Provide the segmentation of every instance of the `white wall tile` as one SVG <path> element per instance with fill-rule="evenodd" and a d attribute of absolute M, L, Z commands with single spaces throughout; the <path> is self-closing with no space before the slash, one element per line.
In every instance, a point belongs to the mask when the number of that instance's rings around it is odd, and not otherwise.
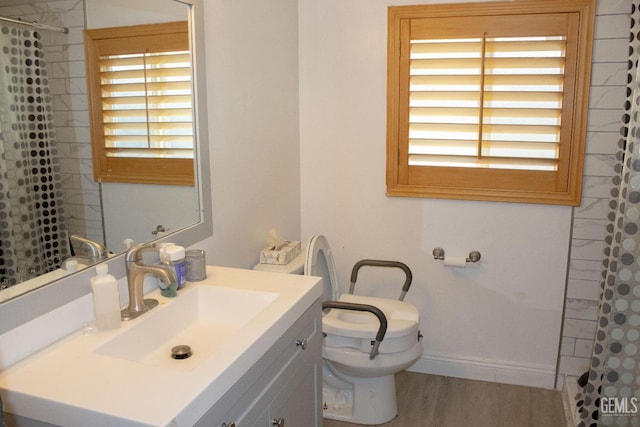
<path fill-rule="evenodd" d="M 595 301 L 599 301 L 600 295 L 600 280 L 583 280 L 570 278 L 568 282 L 566 298 L 572 298 Z"/>
<path fill-rule="evenodd" d="M 574 355 L 576 339 L 575 338 L 563 337 L 562 339 L 560 353 L 561 355 L 572 356 Z"/>
<path fill-rule="evenodd" d="M 598 302 L 590 300 L 585 300 L 570 298 L 566 299 L 565 312 L 565 318 L 588 320 L 592 320 L 596 321 L 598 317 Z M 594 339 L 591 336 L 590 339 Z"/>
<path fill-rule="evenodd" d="M 576 239 L 572 239 L 571 252 L 571 258 L 574 259 L 598 261 L 603 261 L 605 244 L 602 240 L 596 240 Z"/>
<path fill-rule="evenodd" d="M 592 67 L 592 73 L 591 75 L 592 85 L 596 86 L 619 85 L 626 85 L 626 81 L 627 69 L 626 62 L 603 62 L 599 63 L 594 63 Z"/>
<path fill-rule="evenodd" d="M 596 20 L 595 33 L 594 37 L 597 39 L 606 39 L 619 38 L 628 40 L 630 24 L 630 16 L 626 14 L 616 14 L 614 15 L 605 15 L 597 16 Z"/>
<path fill-rule="evenodd" d="M 601 176 L 608 177 L 612 176 L 613 170 L 615 163 L 615 155 L 597 154 L 591 154 L 587 153 L 585 156 L 584 171 L 585 174 L 591 176 Z"/>
<path fill-rule="evenodd" d="M 613 109 L 619 114 L 622 107 L 623 107 L 626 90 L 626 86 L 595 86 L 590 89 L 589 107 L 596 109 Z"/>
<path fill-rule="evenodd" d="M 577 357 L 590 358 L 592 355 L 594 340 L 592 339 L 587 340 L 583 339 L 576 339 L 575 346 L 574 355 Z"/>
<path fill-rule="evenodd" d="M 73 77 L 68 79 L 69 85 L 69 94 L 87 94 L 87 88 L 86 77 Z"/>
<path fill-rule="evenodd" d="M 610 209 L 609 206 L 609 198 L 593 198 L 583 197 L 582 200 L 581 206 L 575 209 L 574 214 L 574 218 L 593 219 L 601 219 L 606 217 Z"/>
<path fill-rule="evenodd" d="M 593 53 L 594 62 L 626 62 L 628 55 L 628 44 L 623 42 L 619 39 L 601 39 L 599 40 L 594 40 Z M 628 38 L 624 39 L 628 41 Z"/>
<path fill-rule="evenodd" d="M 587 130 L 599 132 L 601 131 L 610 132 L 619 132 L 621 126 L 622 106 L 621 106 L 620 110 L 600 109 L 590 109 L 588 115 L 588 119 Z"/>
<path fill-rule="evenodd" d="M 558 371 L 559 375 L 560 374 L 575 376 L 580 376 L 589 369 L 591 358 L 583 358 L 572 356 L 561 356 Z"/>
<path fill-rule="evenodd" d="M 619 130 L 615 132 L 587 132 L 587 139 L 586 152 L 590 154 L 604 154 L 615 155 L 618 150 L 618 142 L 620 139 L 620 135 Z"/>
<path fill-rule="evenodd" d="M 606 235 L 606 219 L 594 219 L 574 218 L 573 235 L 572 239 L 599 240 L 603 240 Z"/>
<path fill-rule="evenodd" d="M 594 261 L 588 260 L 572 259 L 570 264 L 568 277 L 570 279 L 591 280 L 595 281 L 600 279 L 602 270 L 602 261 Z"/>
<path fill-rule="evenodd" d="M 631 0 L 598 0 L 597 3 L 596 12 L 598 15 L 615 14 L 630 14 L 631 10 Z"/>
<path fill-rule="evenodd" d="M 66 46 L 67 50 L 67 60 L 72 61 L 81 61 L 83 62 L 85 57 L 84 46 L 83 44 L 71 44 Z"/>
<path fill-rule="evenodd" d="M 591 197 L 602 198 L 609 198 L 612 187 L 613 189 L 612 178 L 609 176 L 585 176 L 583 180 L 583 197 L 587 198 Z"/>
<path fill-rule="evenodd" d="M 565 318 L 564 324 L 563 335 L 567 337 L 572 337 L 576 338 L 589 339 L 593 340 L 595 336 L 596 328 L 596 321 L 586 320 L 581 319 Z"/>

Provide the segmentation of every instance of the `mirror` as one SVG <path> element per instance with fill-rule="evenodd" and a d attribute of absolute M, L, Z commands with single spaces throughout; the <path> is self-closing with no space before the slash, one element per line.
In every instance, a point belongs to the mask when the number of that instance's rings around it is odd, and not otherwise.
<path fill-rule="evenodd" d="M 40 31 L 46 61 L 49 65 L 49 85 L 52 93 L 64 196 L 66 224 L 70 234 L 76 234 L 104 244 L 110 253 L 119 254 L 126 250 L 125 239 L 140 243 L 171 235 L 171 240 L 178 241 L 175 232 L 202 221 L 203 205 L 209 210 L 210 204 L 199 196 L 201 182 L 196 173 L 196 186 L 170 186 L 114 183 L 95 183 L 92 173 L 91 150 L 88 119 L 82 30 L 86 28 L 98 28 L 185 20 L 190 19 L 194 30 L 193 19 L 198 8 L 198 3 L 175 0 L 161 0 L 164 4 L 160 8 L 157 0 L 141 0 L 134 2 L 127 0 L 89 0 L 68 4 L 69 10 L 45 6 L 49 0 L 0 0 L 0 15 L 69 28 L 68 34 L 45 30 Z M 6 301 L 44 286 L 69 274 L 66 270 L 56 270 L 0 291 L 0 302 Z M 196 142 L 205 141 L 202 137 L 203 129 L 194 132 Z M 203 102 L 198 103 L 196 114 L 204 112 Z M 197 149 L 196 161 L 209 159 L 201 159 L 203 149 Z M 193 55 L 195 61 L 204 64 L 204 60 Z M 194 123 L 206 123 L 206 119 L 195 119 Z M 197 40 L 196 33 L 192 31 L 192 40 Z M 24 278 L 31 278 L 29 273 Z"/>
<path fill-rule="evenodd" d="M 185 8 L 190 25 L 190 37 L 194 83 L 194 134 L 196 138 L 196 190 L 198 198 L 197 222 L 191 225 L 181 226 L 158 238 L 159 241 L 171 241 L 184 246 L 189 246 L 212 235 L 211 201 L 207 117 L 206 86 L 206 62 L 204 48 L 204 24 L 202 14 L 203 0 L 161 0 L 167 2 L 178 3 Z M 89 293 L 89 280 L 95 273 L 92 267 L 55 280 L 19 296 L 7 300 L 0 304 L 0 334 L 8 331 L 43 314 Z M 108 264 L 109 272 L 118 278 L 125 276 L 125 265 L 122 254 L 114 256 L 103 262 Z M 85 5 L 104 8 L 117 4 L 126 5 L 127 1 L 123 0 L 104 2 L 100 0 L 86 0 Z M 0 14 L 2 14 L 3 6 L 9 2 L 25 4 L 23 0 L 0 0 Z M 128 2 L 133 7 L 140 5 L 142 1 Z M 158 9 L 158 0 L 147 0 L 155 5 L 154 9 Z M 156 218 L 156 212 L 152 212 L 149 217 Z M 121 212 L 125 212 L 126 206 L 120 206 Z M 3 295 L 4 289 L 0 294 L 0 300 L 4 299 Z"/>

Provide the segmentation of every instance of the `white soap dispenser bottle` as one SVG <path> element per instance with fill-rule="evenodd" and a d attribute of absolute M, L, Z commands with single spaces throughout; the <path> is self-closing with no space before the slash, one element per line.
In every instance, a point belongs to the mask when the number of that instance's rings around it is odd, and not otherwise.
<path fill-rule="evenodd" d="M 94 309 L 96 324 L 97 328 L 101 331 L 119 328 L 121 323 L 120 304 L 118 285 L 117 281 L 114 276 L 108 274 L 108 267 L 105 263 L 96 266 L 97 275 L 90 279 L 90 283 L 93 296 Z"/>

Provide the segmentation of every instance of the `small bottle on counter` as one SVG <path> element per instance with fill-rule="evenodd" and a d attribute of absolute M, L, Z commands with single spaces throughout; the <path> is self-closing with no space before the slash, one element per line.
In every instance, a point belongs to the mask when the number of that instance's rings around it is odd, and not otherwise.
<path fill-rule="evenodd" d="M 100 264 L 95 267 L 97 275 L 91 278 L 90 282 L 93 298 L 95 318 L 98 329 L 102 331 L 119 328 L 121 324 L 120 303 L 118 284 L 114 276 L 108 273 L 108 266 L 105 264 Z"/>
<path fill-rule="evenodd" d="M 186 284 L 186 272 L 185 251 L 184 247 L 173 244 L 163 245 L 159 250 L 160 260 L 163 262 L 171 264 L 175 271 L 177 279 L 178 290 Z"/>

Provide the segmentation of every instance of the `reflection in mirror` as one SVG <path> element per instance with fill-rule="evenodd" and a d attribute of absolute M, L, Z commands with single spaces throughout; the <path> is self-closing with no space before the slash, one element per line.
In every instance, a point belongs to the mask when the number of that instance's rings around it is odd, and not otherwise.
<path fill-rule="evenodd" d="M 14 32 L 22 37 L 27 33 L 38 40 L 25 42 L 30 45 L 28 50 L 44 62 L 30 61 L 31 67 L 42 67 L 25 71 L 45 77 L 39 82 L 47 87 L 25 87 L 16 90 L 50 95 L 27 97 L 23 116 L 28 119 L 14 127 L 29 131 L 27 159 L 19 164 L 21 170 L 0 178 L 0 290 L 0 301 L 5 301 L 49 283 L 95 262 L 87 257 L 87 245 L 69 244 L 71 234 L 105 246 L 112 255 L 126 250 L 127 242 L 141 243 L 159 238 L 199 221 L 201 212 L 197 186 L 169 186 L 96 182 L 93 177 L 83 40 L 83 29 L 182 20 L 186 20 L 191 13 L 189 2 L 162 0 L 162 7 L 158 7 L 158 0 L 126 0 L 70 2 L 51 0 L 0 0 L 0 16 L 67 29 L 67 33 L 19 24 L 7 24 L 7 38 Z M 12 136 L 5 119 L 12 112 L 1 111 L 0 148 Z M 7 197 L 8 178 L 22 185 L 19 190 L 11 190 L 11 198 Z M 24 154 L 8 151 L 12 144 L 4 147 L 5 161 Z M 40 195 L 29 194 L 37 186 L 45 192 Z M 33 170 L 33 174 L 25 179 L 16 176 Z M 12 209 L 18 213 L 17 217 L 2 213 Z M 13 255 L 12 247 L 19 248 L 20 257 Z M 29 157 L 42 155 L 51 157 L 39 159 Z M 6 200 L 17 200 L 11 208 Z M 33 201 L 33 207 L 23 202 L 28 199 Z M 30 218 L 32 222 L 23 224 L 21 220 Z M 2 101 L 0 105 L 10 105 L 15 103 Z M 72 262 L 63 262 L 74 254 Z M 34 162 L 45 166 L 31 167 Z M 28 102 L 33 98 L 35 102 L 31 107 Z M 2 164 L 0 170 L 10 170 Z M 11 60 L 3 55 L 2 60 Z"/>
<path fill-rule="evenodd" d="M 193 185 L 148 185 L 136 183 L 113 182 L 106 179 L 101 184 L 101 190 L 106 244 L 110 251 L 118 253 L 126 249 L 126 242 L 143 243 L 199 220 L 197 191 Z M 158 7 L 158 0 L 139 0 L 135 2 L 128 0 L 114 0 L 107 2 L 100 0 L 86 0 L 87 8 L 87 28 L 93 30 L 104 28 L 185 21 L 189 10 L 184 4 L 171 0 L 162 0 L 162 7 Z M 94 114 L 96 106 L 92 107 Z"/>
<path fill-rule="evenodd" d="M 189 225 L 160 238 L 159 241 L 171 241 L 186 247 L 201 241 L 212 235 L 213 231 L 210 177 L 209 168 L 209 156 L 207 118 L 206 62 L 204 44 L 204 18 L 202 14 L 203 0 L 179 0 L 189 9 L 190 35 L 194 81 L 196 152 L 196 177 L 199 201 L 199 221 L 195 224 Z M 57 309 L 79 298 L 87 296 L 90 292 L 89 280 L 96 273 L 91 267 L 51 282 L 31 292 L 24 293 L 19 297 L 10 299 L 0 304 L 0 334 L 7 332 L 52 310 Z M 123 279 L 125 275 L 125 266 L 123 254 L 110 257 L 102 263 L 107 264 L 109 272 L 119 279 Z M 2 294 L 16 287 L 12 287 L 0 293 L 0 299 L 4 298 Z"/>
<path fill-rule="evenodd" d="M 0 23 L 0 107 L 0 189 L 0 282 L 3 288 L 12 286 L 36 276 L 59 268 L 63 259 L 69 256 L 70 252 L 63 207 L 63 195 L 47 69 L 39 59 L 44 55 L 38 29 L 2 19 Z"/>

